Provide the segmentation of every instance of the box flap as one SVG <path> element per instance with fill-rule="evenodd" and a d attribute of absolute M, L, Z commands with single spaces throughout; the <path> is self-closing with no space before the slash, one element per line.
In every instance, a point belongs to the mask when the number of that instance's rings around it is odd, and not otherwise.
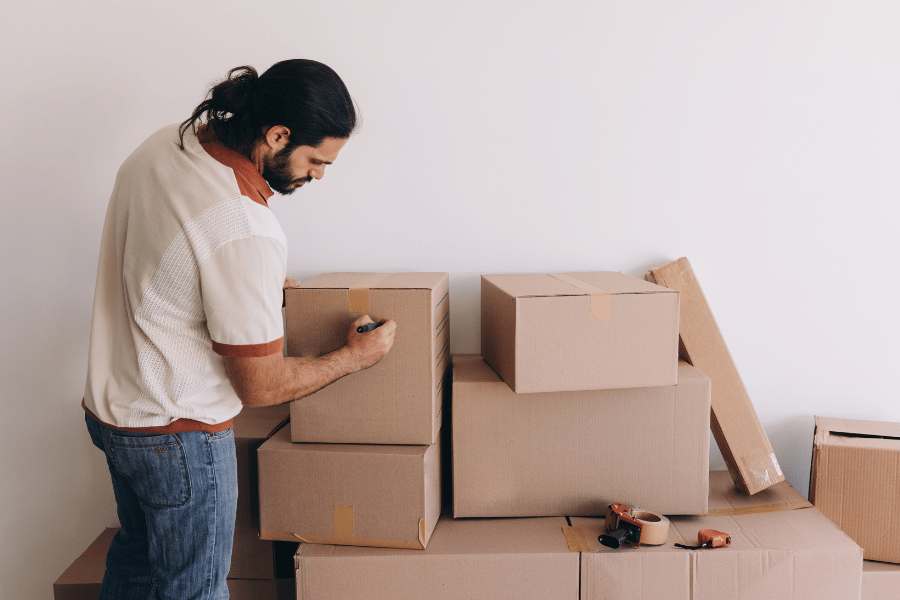
<path fill-rule="evenodd" d="M 679 293 L 652 283 L 617 272 L 572 272 L 558 276 L 550 274 L 502 274 L 484 275 L 483 279 L 489 281 L 514 298 L 569 296 L 582 296 L 600 292 L 610 294 L 651 293 Z"/>
<path fill-rule="evenodd" d="M 233 421 L 234 438 L 264 439 L 268 438 L 287 424 L 290 417 L 279 417 L 271 415 L 249 414 L 240 413 Z"/>
<path fill-rule="evenodd" d="M 827 439 L 829 443 L 840 443 L 836 440 L 831 439 L 831 435 L 841 438 L 882 438 L 892 440 L 900 440 L 900 423 L 890 422 L 851 420 L 816 416 L 815 419 L 817 435 L 820 431 L 824 433 L 823 442 Z"/>
<path fill-rule="evenodd" d="M 363 287 L 371 289 L 433 289 L 441 284 L 448 277 L 448 273 L 428 272 L 386 273 L 371 273 L 345 272 L 347 273 L 331 273 L 323 274 L 301 283 L 299 287 L 307 289 L 348 289 L 352 287 Z"/>

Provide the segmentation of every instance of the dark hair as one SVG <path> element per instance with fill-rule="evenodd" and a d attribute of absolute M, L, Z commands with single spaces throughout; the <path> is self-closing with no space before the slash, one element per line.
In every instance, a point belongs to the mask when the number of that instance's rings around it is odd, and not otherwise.
<path fill-rule="evenodd" d="M 204 118 L 219 140 L 233 150 L 248 155 L 256 141 L 261 138 L 265 127 L 282 125 L 291 130 L 287 149 L 300 145 L 317 146 L 327 137 L 348 138 L 357 126 L 357 112 L 345 84 L 330 67 L 312 60 L 294 59 L 276 63 L 260 76 L 252 66 L 241 66 L 230 70 L 226 79 L 211 88 L 206 98 L 182 124 L 179 129 L 182 148 L 185 134 L 189 128 L 196 134 L 198 125 Z"/>

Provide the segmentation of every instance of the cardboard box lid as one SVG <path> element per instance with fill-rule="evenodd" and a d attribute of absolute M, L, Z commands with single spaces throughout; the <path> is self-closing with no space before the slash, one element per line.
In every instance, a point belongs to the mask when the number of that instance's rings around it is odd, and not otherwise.
<path fill-rule="evenodd" d="M 368 273 L 344 272 L 342 273 L 328 273 L 317 276 L 300 284 L 299 288 L 306 289 L 348 289 L 352 287 L 363 287 L 371 289 L 434 289 L 450 276 L 446 273 L 432 272 L 384 273 Z"/>
<path fill-rule="evenodd" d="M 605 293 L 613 295 L 643 293 L 670 293 L 678 294 L 678 292 L 652 283 L 617 272 L 574 272 L 557 275 L 547 274 L 503 274 L 483 275 L 482 277 L 515 298 L 569 296 L 583 296 L 592 293 Z"/>
<path fill-rule="evenodd" d="M 816 444 L 824 444 L 841 445 L 851 447 L 874 447 L 900 450 L 900 423 L 890 422 L 852 420 L 815 416 L 816 430 Z"/>
<path fill-rule="evenodd" d="M 360 444 L 296 443 L 291 441 L 290 432 L 286 429 L 279 431 L 258 449 L 258 455 L 280 453 L 296 453 L 301 447 L 304 453 L 338 454 L 349 455 L 381 455 L 400 456 L 423 457 L 430 447 L 425 445 L 394 445 Z"/>

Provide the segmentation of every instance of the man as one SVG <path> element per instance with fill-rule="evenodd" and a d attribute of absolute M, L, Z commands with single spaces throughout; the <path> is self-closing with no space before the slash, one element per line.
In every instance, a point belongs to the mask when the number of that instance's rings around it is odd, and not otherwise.
<path fill-rule="evenodd" d="M 277 63 L 260 76 L 251 66 L 233 69 L 184 123 L 167 127 L 152 135 L 123 164 L 117 176 L 104 227 L 93 313 L 87 382 L 83 404 L 92 442 L 106 453 L 121 525 L 109 551 L 101 598 L 228 599 L 226 577 L 230 567 L 237 489 L 232 419 L 245 406 L 270 406 L 306 396 L 343 376 L 378 363 L 392 347 L 396 323 L 387 320 L 370 332 L 358 333 L 356 327 L 373 321 L 365 315 L 352 324 L 344 346 L 319 358 L 283 358 L 282 289 L 286 284 L 286 237 L 266 204 L 274 190 L 287 195 L 324 174 L 356 127 L 356 112 L 346 87 L 334 71 L 315 61 L 293 60 Z"/>

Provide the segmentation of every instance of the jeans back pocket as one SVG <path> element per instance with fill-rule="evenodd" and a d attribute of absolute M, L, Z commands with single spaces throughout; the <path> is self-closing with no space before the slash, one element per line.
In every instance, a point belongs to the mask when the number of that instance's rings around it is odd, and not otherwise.
<path fill-rule="evenodd" d="M 156 507 L 182 507 L 190 500 L 191 492 L 190 479 L 185 450 L 179 438 L 172 434 L 138 437 L 110 435 L 108 453 L 115 468 L 129 483 L 139 498 L 144 502 Z"/>

